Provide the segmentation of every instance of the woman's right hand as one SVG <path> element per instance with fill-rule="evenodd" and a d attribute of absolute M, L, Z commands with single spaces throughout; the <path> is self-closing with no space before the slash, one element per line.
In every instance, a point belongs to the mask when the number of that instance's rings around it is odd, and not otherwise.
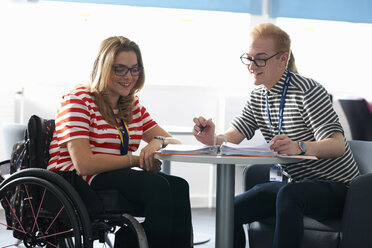
<path fill-rule="evenodd" d="M 207 145 L 213 145 L 215 132 L 215 125 L 211 119 L 204 119 L 206 118 L 199 116 L 201 117 L 194 117 L 193 120 L 195 124 L 192 131 L 196 139 L 200 142 Z"/>

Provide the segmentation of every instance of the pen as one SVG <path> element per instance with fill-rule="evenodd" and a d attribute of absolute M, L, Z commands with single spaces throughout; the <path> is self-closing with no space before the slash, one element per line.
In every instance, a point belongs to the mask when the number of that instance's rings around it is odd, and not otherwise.
<path fill-rule="evenodd" d="M 200 131 L 196 134 L 199 135 L 205 130 L 206 126 L 203 127 L 203 125 L 200 129 Z"/>

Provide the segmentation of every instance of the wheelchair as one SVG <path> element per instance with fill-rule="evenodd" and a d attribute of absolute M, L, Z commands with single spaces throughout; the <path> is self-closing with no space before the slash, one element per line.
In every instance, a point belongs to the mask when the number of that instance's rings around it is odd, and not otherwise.
<path fill-rule="evenodd" d="M 72 171 L 47 171 L 46 167 L 49 159 L 49 145 L 53 135 L 54 127 L 54 120 L 46 120 L 34 115 L 29 120 L 25 136 L 28 154 L 27 159 L 22 164 L 24 168 L 16 168 L 15 173 L 10 173 L 9 168 L 12 168 L 9 160 L 0 163 L 1 174 L 7 174 L 0 185 L 0 200 L 5 213 L 4 221 L 0 222 L 0 233 L 2 237 L 5 235 L 10 238 L 0 238 L 0 247 L 23 246 L 28 248 L 35 247 L 60 247 L 64 248 L 79 247 L 89 248 L 96 247 L 97 240 L 105 247 L 113 247 L 107 234 L 114 233 L 117 228 L 129 228 L 137 238 L 138 248 L 147 248 L 148 244 L 145 231 L 139 221 L 134 216 L 143 216 L 140 209 L 136 208 L 117 191 L 111 190 L 107 191 L 94 191 L 82 178 Z"/>

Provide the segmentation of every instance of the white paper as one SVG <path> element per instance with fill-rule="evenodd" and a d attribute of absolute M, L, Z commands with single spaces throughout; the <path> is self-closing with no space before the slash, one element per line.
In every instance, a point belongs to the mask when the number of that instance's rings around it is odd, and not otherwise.
<path fill-rule="evenodd" d="M 270 149 L 271 144 L 273 143 L 268 143 L 258 146 L 243 146 L 227 142 L 226 142 L 221 145 L 220 155 L 238 155 L 259 156 L 278 156 L 278 153 Z"/>
<path fill-rule="evenodd" d="M 219 146 L 193 145 L 172 144 L 169 144 L 164 148 L 158 151 L 161 154 L 213 154 L 217 155 L 219 148 Z"/>

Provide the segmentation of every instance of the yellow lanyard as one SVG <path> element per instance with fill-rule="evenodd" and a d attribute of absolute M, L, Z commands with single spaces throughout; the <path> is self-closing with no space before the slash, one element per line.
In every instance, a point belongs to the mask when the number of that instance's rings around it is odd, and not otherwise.
<path fill-rule="evenodd" d="M 127 132 L 123 132 L 121 129 L 120 130 L 116 124 L 115 127 L 117 130 L 119 134 L 121 140 L 121 144 L 120 149 L 122 155 L 123 155 L 127 154 L 129 147 L 129 130 L 127 124 L 121 120 L 121 122 L 126 131 Z M 124 141 L 124 135 L 127 134 L 126 136 L 128 137 L 127 142 Z"/>

